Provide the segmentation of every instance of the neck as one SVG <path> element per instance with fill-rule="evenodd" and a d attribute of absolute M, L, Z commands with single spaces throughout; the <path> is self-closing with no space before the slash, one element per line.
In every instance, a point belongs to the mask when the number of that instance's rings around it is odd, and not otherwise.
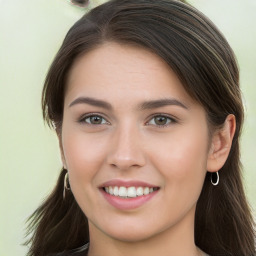
<path fill-rule="evenodd" d="M 194 242 L 194 210 L 186 216 L 172 227 L 169 228 L 158 233 L 158 234 L 146 239 L 138 241 L 121 241 L 112 237 L 108 236 L 95 227 L 92 223 L 89 222 L 90 230 L 90 246 L 88 256 L 131 256 L 129 255 L 138 256 L 144 255 L 151 256 L 156 256 L 154 255 L 163 256 L 188 256 L 186 255 L 195 256 L 199 256 L 203 255 L 199 248 L 197 248 Z"/>

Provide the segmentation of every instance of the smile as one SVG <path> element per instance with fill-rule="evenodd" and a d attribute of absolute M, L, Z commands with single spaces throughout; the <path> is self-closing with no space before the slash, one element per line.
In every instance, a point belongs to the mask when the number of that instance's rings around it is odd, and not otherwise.
<path fill-rule="evenodd" d="M 113 179 L 104 183 L 99 186 L 99 190 L 106 201 L 113 207 L 120 210 L 125 211 L 133 210 L 139 208 L 158 197 L 157 196 L 160 190 L 160 187 L 143 181 L 135 180 L 129 180 Z"/>
<path fill-rule="evenodd" d="M 124 198 L 132 198 L 144 196 L 149 194 L 159 189 L 156 187 L 138 187 L 132 186 L 128 187 L 120 186 L 121 187 L 115 186 L 106 186 L 108 187 L 103 187 L 103 190 L 107 193 L 113 196 Z"/>

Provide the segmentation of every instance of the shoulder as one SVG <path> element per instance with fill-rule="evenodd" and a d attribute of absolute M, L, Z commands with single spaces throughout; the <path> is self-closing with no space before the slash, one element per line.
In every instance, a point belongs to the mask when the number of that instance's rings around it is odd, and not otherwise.
<path fill-rule="evenodd" d="M 89 244 L 86 244 L 78 248 L 72 250 L 60 252 L 61 253 L 52 254 L 46 256 L 85 256 L 85 252 L 86 253 L 88 252 Z"/>

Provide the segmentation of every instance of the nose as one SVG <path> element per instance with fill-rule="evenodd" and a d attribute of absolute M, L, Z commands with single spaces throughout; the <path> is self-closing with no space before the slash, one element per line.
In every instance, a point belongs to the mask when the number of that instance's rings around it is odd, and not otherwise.
<path fill-rule="evenodd" d="M 121 127 L 114 132 L 110 142 L 111 144 L 108 152 L 107 160 L 108 164 L 117 168 L 121 170 L 127 170 L 133 167 L 140 167 L 144 166 L 146 161 L 145 154 L 143 149 L 142 136 L 136 127 L 134 127 L 126 125 L 126 127 L 122 128 Z"/>

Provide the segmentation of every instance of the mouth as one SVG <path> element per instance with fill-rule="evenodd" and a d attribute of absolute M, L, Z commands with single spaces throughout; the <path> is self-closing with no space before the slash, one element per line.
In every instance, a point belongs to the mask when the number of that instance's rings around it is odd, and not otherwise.
<path fill-rule="evenodd" d="M 149 200 L 150 201 L 154 200 L 154 198 L 158 198 L 157 195 L 160 189 L 160 187 L 141 181 L 127 181 L 115 179 L 102 184 L 99 188 L 103 196 L 107 202 L 115 208 L 123 211 L 132 210 L 139 208 L 146 204 Z"/>
<path fill-rule="evenodd" d="M 149 195 L 155 191 L 159 190 L 159 187 L 140 186 L 137 187 L 133 186 L 126 187 L 124 186 L 104 186 L 106 187 L 102 187 L 102 188 L 107 194 L 124 199 L 135 198 Z"/>

